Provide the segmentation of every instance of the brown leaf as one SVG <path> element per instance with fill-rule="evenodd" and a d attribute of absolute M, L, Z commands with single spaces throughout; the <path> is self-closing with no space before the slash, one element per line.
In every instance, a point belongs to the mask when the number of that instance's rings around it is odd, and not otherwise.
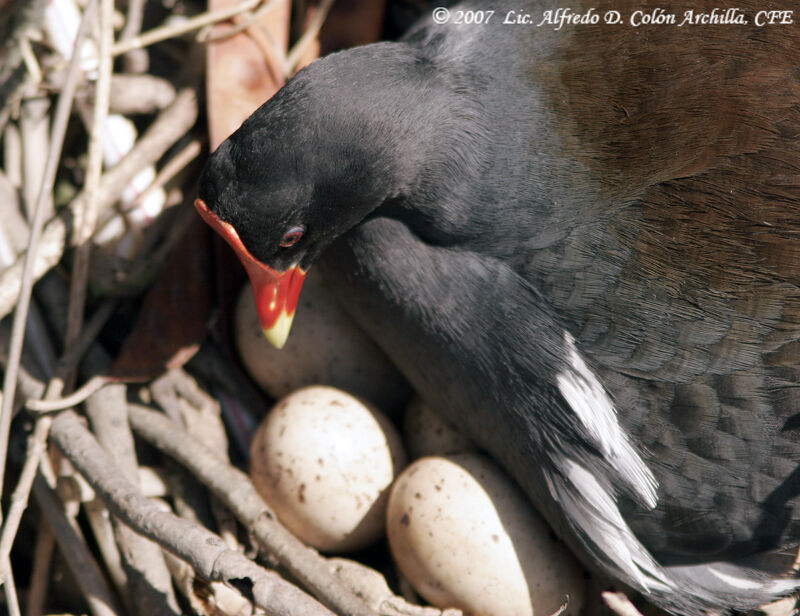
<path fill-rule="evenodd" d="M 181 367 L 196 352 L 205 335 L 212 308 L 212 300 L 208 245 L 208 229 L 198 217 L 192 222 L 191 226 L 168 259 L 155 284 L 147 294 L 140 310 L 136 325 L 125 341 L 112 370 L 112 376 L 124 380 L 148 380 L 162 373 L 165 368 Z"/>
<path fill-rule="evenodd" d="M 226 138 L 257 108 L 274 94 L 284 83 L 282 55 L 288 46 L 290 6 L 289 0 L 270 3 L 274 6 L 250 27 L 238 34 L 209 44 L 207 48 L 207 78 L 210 143 L 213 150 Z M 240 0 L 209 0 L 209 10 L 213 11 L 235 6 Z M 211 33 L 212 38 L 222 35 L 231 27 L 230 23 L 214 27 Z M 276 52 L 270 39 L 271 37 L 280 52 Z M 242 15 L 238 21 L 247 17 Z"/>

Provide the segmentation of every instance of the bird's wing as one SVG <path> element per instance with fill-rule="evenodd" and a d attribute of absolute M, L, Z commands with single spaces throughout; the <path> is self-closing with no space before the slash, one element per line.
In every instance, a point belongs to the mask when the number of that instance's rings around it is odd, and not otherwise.
<path fill-rule="evenodd" d="M 587 364 L 613 400 L 624 431 L 638 442 L 665 498 L 653 514 L 639 517 L 631 507 L 625 519 L 661 561 L 686 564 L 716 556 L 724 559 L 772 545 L 782 536 L 798 536 L 800 513 L 792 501 L 800 492 L 800 440 L 789 427 L 800 408 L 800 174 L 800 70 L 795 59 L 800 46 L 798 28 L 767 32 L 752 25 L 733 28 L 722 26 L 692 32 L 663 28 L 613 30 L 608 28 L 584 29 L 562 38 L 540 70 L 539 83 L 558 122 L 561 140 L 573 159 L 581 161 L 588 179 L 575 189 L 574 200 L 586 204 L 585 186 L 592 186 L 591 206 L 575 210 L 569 234 L 531 252 L 518 270 L 559 313 Z"/>

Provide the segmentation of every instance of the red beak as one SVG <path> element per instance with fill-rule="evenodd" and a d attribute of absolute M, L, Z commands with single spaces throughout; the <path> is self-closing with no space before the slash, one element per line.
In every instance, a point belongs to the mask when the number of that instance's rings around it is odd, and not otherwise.
<path fill-rule="evenodd" d="M 271 343 L 279 349 L 283 347 L 288 337 L 301 289 L 306 273 L 298 266 L 291 267 L 283 272 L 279 272 L 258 261 L 243 244 L 237 232 L 232 225 L 221 220 L 201 199 L 197 199 L 194 204 L 200 215 L 211 228 L 221 235 L 232 248 L 247 271 L 253 289 L 257 310 L 264 334 Z"/>

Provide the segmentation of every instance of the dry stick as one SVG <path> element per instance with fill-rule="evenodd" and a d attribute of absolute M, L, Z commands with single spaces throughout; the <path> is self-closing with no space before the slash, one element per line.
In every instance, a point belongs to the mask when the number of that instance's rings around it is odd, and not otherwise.
<path fill-rule="evenodd" d="M 178 93 L 174 102 L 162 112 L 125 157 L 103 175 L 97 202 L 101 219 L 118 198 L 124 189 L 143 168 L 155 163 L 174 143 L 188 132 L 196 121 L 198 108 L 196 94 L 193 89 L 187 88 Z M 35 257 L 34 277 L 38 279 L 58 262 L 63 254 L 71 213 L 65 212 L 54 218 L 45 227 L 38 248 L 25 254 L 26 263 L 29 253 Z M 0 318 L 4 317 L 14 307 L 23 272 L 23 261 L 19 258 L 16 263 L 0 272 Z M 83 192 L 72 201 L 71 208 L 76 209 L 81 208 L 87 194 Z"/>
<path fill-rule="evenodd" d="M 25 610 L 26 616 L 38 616 L 42 614 L 47 596 L 47 587 L 49 582 L 50 566 L 54 547 L 55 539 L 52 529 L 43 514 L 39 516 L 41 520 L 34 550 L 31 580 L 29 585 Z"/>
<path fill-rule="evenodd" d="M 146 538 L 137 534 L 114 517 L 114 535 L 122 553 L 122 560 L 125 567 L 127 594 L 134 612 L 151 616 L 168 616 L 180 613 L 173 591 L 171 580 L 161 549 Z M 132 485 L 138 485 L 139 479 L 138 464 L 133 437 L 127 417 L 126 387 L 121 384 L 115 384 L 93 394 L 86 402 L 86 413 L 90 420 L 92 429 L 103 448 L 113 456 L 121 472 Z M 107 372 L 112 360 L 96 346 L 88 355 L 83 365 L 88 372 Z M 98 508 L 104 504 L 96 497 L 92 504 Z M 94 521 L 101 523 L 104 519 Z"/>
<path fill-rule="evenodd" d="M 133 49 L 142 48 L 170 38 L 176 37 L 201 28 L 207 25 L 227 20 L 239 14 L 252 10 L 260 4 L 263 0 L 245 0 L 242 4 L 212 12 L 207 12 L 178 24 L 172 24 L 155 28 L 139 36 L 126 40 L 121 40 L 112 47 L 112 55 L 116 56 L 127 52 Z"/>
<path fill-rule="evenodd" d="M 86 599 L 94 616 L 115 616 L 121 613 L 111 591 L 85 543 L 65 515 L 60 502 L 55 496 L 43 477 L 39 474 L 34 483 L 34 491 L 38 502 L 53 529 L 62 554 L 73 573 L 77 583 Z"/>
<path fill-rule="evenodd" d="M 172 415 L 180 418 L 180 425 L 185 426 L 187 433 L 201 442 L 226 463 L 230 463 L 228 455 L 229 443 L 221 415 L 221 408 L 218 401 L 201 388 L 195 380 L 181 368 L 174 368 L 155 381 L 151 387 L 153 398 L 162 408 L 169 406 L 173 407 Z M 216 499 L 212 497 L 209 504 L 211 513 L 216 522 L 217 531 L 229 547 L 237 550 L 240 545 L 237 538 L 237 526 L 234 515 Z"/>
<path fill-rule="evenodd" d="M 326 560 L 314 550 L 304 545 L 277 521 L 267 505 L 256 491 L 246 474 L 223 462 L 212 452 L 187 434 L 164 415 L 138 405 L 129 405 L 129 418 L 135 431 L 147 441 L 185 466 L 221 500 L 247 528 L 251 529 L 259 543 L 284 566 L 321 601 L 338 613 L 353 616 L 376 616 L 375 612 L 356 596 L 332 573 Z"/>
<path fill-rule="evenodd" d="M 22 145 L 21 136 L 19 130 L 15 124 L 7 124 L 2 132 L 3 150 L 3 169 L 10 183 L 16 188 L 22 187 Z"/>
<path fill-rule="evenodd" d="M 46 450 L 46 442 L 52 420 L 50 417 L 43 417 L 37 421 L 33 432 L 28 440 L 26 455 L 26 461 L 17 484 L 17 487 L 11 497 L 11 502 L 0 542 L 0 563 L 9 556 L 21 518 L 27 506 L 30 490 L 36 475 L 39 461 Z M 5 572 L 0 580 L 4 582 L 6 577 Z"/>
<path fill-rule="evenodd" d="M 28 400 L 25 405 L 28 410 L 36 412 L 51 412 L 63 410 L 77 406 L 85 401 L 114 380 L 106 375 L 96 375 L 91 378 L 83 385 L 72 393 L 63 397 L 51 400 L 44 398 L 40 400 Z"/>
<path fill-rule="evenodd" d="M 58 162 L 63 144 L 70 111 L 80 75 L 79 52 L 91 21 L 89 17 L 93 13 L 96 0 L 89 0 L 76 36 L 74 49 L 68 70 L 68 76 L 58 100 L 54 117 L 53 130 L 41 189 L 36 204 L 26 256 L 20 282 L 20 288 L 12 326 L 11 340 L 8 355 L 8 365 L 4 376 L 3 387 L 4 396 L 0 410 L 0 494 L 2 490 L 8 449 L 9 432 L 26 324 L 34 278 L 34 265 L 39 242 L 43 234 L 45 207 L 53 189 Z"/>
<path fill-rule="evenodd" d="M 155 191 L 162 188 L 180 172 L 192 162 L 202 151 L 201 141 L 195 139 L 188 144 L 177 154 L 168 161 L 157 174 L 153 181 L 135 200 L 131 207 L 131 209 L 143 202 Z"/>
<path fill-rule="evenodd" d="M 33 483 L 39 463 L 47 449 L 46 442 L 52 420 L 50 417 L 42 417 L 37 420 L 33 433 L 28 440 L 25 462 L 14 491 L 0 538 L 0 563 L 8 559 L 23 515 L 27 507 Z M 46 389 L 42 383 L 37 381 L 38 386 L 45 390 L 45 399 L 59 395 L 63 384 L 62 375 L 74 372 L 81 357 L 90 344 L 99 334 L 100 330 L 109 317 L 113 308 L 113 301 L 96 310 L 73 349 L 59 361 L 56 374 L 50 381 Z M 28 613 L 37 612 L 40 601 L 36 598 L 39 594 L 45 595 L 37 590 L 46 584 L 46 563 L 50 560 L 46 553 L 52 553 L 53 535 L 45 529 L 38 538 L 33 578 L 31 585 L 33 601 L 29 600 Z M 6 574 L 0 575 L 0 583 L 5 582 Z M 8 580 L 13 581 L 10 569 L 7 574 Z M 50 529 L 45 522 L 43 528 Z"/>
<path fill-rule="evenodd" d="M 136 607 L 143 613 L 155 616 L 177 614 L 177 604 L 172 610 L 168 605 L 172 596 L 171 582 L 159 548 L 148 542 L 148 546 L 142 550 L 141 543 L 146 540 L 119 524 L 116 533 L 122 537 L 120 542 L 124 553 L 134 565 L 129 571 L 127 578 L 128 588 L 132 589 L 131 596 L 136 596 Z M 110 523 L 100 510 L 106 510 L 100 501 L 93 501 L 99 506 L 92 508 L 92 503 L 87 503 L 86 510 L 100 546 L 107 548 L 102 552 L 110 571 L 114 571 L 113 564 L 120 561 Z M 132 439 L 126 417 L 112 417 L 114 410 L 108 400 L 98 400 L 96 396 L 87 406 L 94 418 L 101 416 L 95 423 L 116 424 L 116 430 L 126 430 L 131 445 L 128 449 L 132 451 Z M 75 346 L 79 351 L 87 350 L 91 341 L 87 341 L 87 333 L 96 337 L 109 314 L 104 305 L 93 314 Z M 98 346 L 92 346 L 84 362 L 85 370 L 90 373 L 106 371 L 110 360 L 103 355 Z M 73 372 L 80 357 L 73 350 L 58 363 L 65 372 Z M 118 433 L 108 436 L 108 430 L 101 430 L 108 438 L 115 450 L 116 459 L 121 459 L 124 453 L 120 447 L 121 440 Z M 36 466 L 35 455 L 29 455 L 25 465 L 35 470 Z M 123 388 L 121 404 L 115 405 L 126 412 L 125 396 Z M 110 543 L 102 541 L 105 535 L 100 531 L 109 528 Z M 42 559 L 37 559 L 35 572 L 43 571 Z M 51 422 L 50 418 L 43 418 L 39 421 Z M 42 541 L 36 546 L 46 549 Z M 133 468 L 138 480 L 134 459 Z M 156 550 L 155 556 L 146 555 Z M 37 587 L 37 594 L 44 595 Z M 160 567 L 155 557 L 161 560 Z M 65 363 L 67 359 L 72 360 L 70 364 Z M 42 448 L 46 445 L 41 438 Z M 121 580 L 126 579 L 123 573 Z"/>
<path fill-rule="evenodd" d="M 39 463 L 46 450 L 46 442 L 52 418 L 42 417 L 37 420 L 33 433 L 29 437 L 25 461 L 19 479 L 12 495 L 10 504 L 0 538 L 0 562 L 10 554 L 23 514 L 27 506 L 31 489 Z M 56 374 L 50 381 L 42 399 L 46 400 L 60 393 L 63 375 L 74 372 L 80 359 L 90 344 L 94 341 L 113 310 L 114 302 L 109 302 L 97 309 L 84 329 L 72 350 L 67 353 L 59 360 Z M 0 583 L 4 579 L 0 574 Z"/>
<path fill-rule="evenodd" d="M 7 605 L 9 616 L 21 616 L 18 599 L 15 581 L 14 580 L 12 567 L 9 559 L 8 558 L 3 561 L 2 560 L 3 568 L 9 573 L 4 583 L 6 596 L 7 596 Z"/>
<path fill-rule="evenodd" d="M 145 0 L 129 0 L 128 5 L 125 25 L 120 35 L 120 40 L 125 41 L 134 38 L 141 30 L 143 19 L 144 8 Z"/>
<path fill-rule="evenodd" d="M 172 83 L 166 79 L 148 74 L 113 73 L 111 83 L 109 107 L 110 111 L 122 115 L 148 115 L 166 108 L 175 99 L 176 89 Z"/>
<path fill-rule="evenodd" d="M 205 26 L 198 34 L 196 38 L 197 42 L 205 44 L 223 41 L 228 39 L 253 26 L 274 8 L 273 2 L 267 2 L 260 7 L 253 11 L 244 19 L 217 35 L 210 35 L 213 29 L 212 25 Z M 275 43 L 270 35 L 270 42 Z"/>
<path fill-rule="evenodd" d="M 120 40 L 124 41 L 132 39 L 140 33 L 143 21 L 145 0 L 129 0 L 127 10 L 125 25 L 120 35 Z M 130 73 L 145 73 L 149 64 L 149 59 L 147 53 L 142 50 L 131 50 L 124 59 L 124 64 L 125 72 Z"/>
<path fill-rule="evenodd" d="M 113 64 L 110 49 L 113 42 L 113 0 L 100 0 L 100 9 L 97 13 L 97 20 L 100 34 L 98 44 L 98 73 L 88 151 L 88 160 L 85 185 L 86 197 L 82 207 L 75 210 L 75 227 L 72 242 L 76 247 L 71 278 L 67 326 L 64 345 L 68 350 L 77 338 L 83 323 L 89 273 L 89 263 L 91 247 L 91 237 L 95 229 L 98 217 L 98 196 L 103 163 L 103 135 L 108 112 L 111 73 Z"/>
<path fill-rule="evenodd" d="M 50 102 L 47 98 L 39 97 L 23 101 L 21 108 L 20 126 L 23 148 L 23 180 L 24 210 L 28 220 L 33 217 L 34 206 L 43 182 L 43 176 L 44 170 L 41 163 L 49 148 Z M 53 198 L 48 198 L 46 214 L 48 218 L 53 214 Z"/>
<path fill-rule="evenodd" d="M 68 215 L 62 215 L 51 220 L 44 229 L 35 251 L 31 252 L 34 257 L 33 276 L 36 281 L 57 263 L 59 262 L 63 254 L 68 225 L 67 226 Z M 16 262 L 0 272 L 0 318 L 4 317 L 13 310 L 20 294 L 21 282 L 23 276 L 26 251 L 24 255 L 18 257 Z"/>
<path fill-rule="evenodd" d="M 99 496 L 104 499 L 112 513 L 138 532 L 151 538 L 163 547 L 191 564 L 199 574 L 207 579 L 242 583 L 247 577 L 252 584 L 251 588 L 256 604 L 276 616 L 333 616 L 329 610 L 273 572 L 267 571 L 237 552 L 228 549 L 219 537 L 201 526 L 187 522 L 171 513 L 165 512 L 135 489 L 116 467 L 113 460 L 101 447 L 72 411 L 65 411 L 54 419 L 51 435 L 52 440 L 83 475 Z"/>
<path fill-rule="evenodd" d="M 3 563 L 3 568 L 9 573 L 5 581 L 6 599 L 6 603 L 8 607 L 8 612 L 9 616 L 22 616 L 22 614 L 19 610 L 19 599 L 17 596 L 17 586 L 14 580 L 14 571 L 11 567 L 11 561 L 7 558 Z"/>
<path fill-rule="evenodd" d="M 103 501 L 97 498 L 83 498 L 78 494 L 78 502 L 83 508 L 83 512 L 97 546 L 95 553 L 103 563 L 108 577 L 124 604 L 126 611 L 130 614 L 134 613 L 131 597 L 125 592 L 128 579 L 122 561 L 121 551 L 117 543 L 108 511 Z M 80 476 L 72 469 L 72 475 L 63 477 L 76 479 Z M 76 484 L 83 483 L 81 479 Z"/>
<path fill-rule="evenodd" d="M 288 53 L 285 64 L 285 76 L 289 77 L 294 71 L 298 62 L 299 62 L 309 45 L 311 45 L 318 34 L 325 20 L 334 0 L 323 0 L 319 7 L 315 13 L 311 23 L 298 41 Z"/>
<path fill-rule="evenodd" d="M 643 616 L 623 592 L 616 592 L 606 591 L 601 594 L 603 600 L 613 612 L 619 616 Z"/>
<path fill-rule="evenodd" d="M 40 30 L 47 4 L 46 0 L 36 0 L 17 4 L 13 31 L 7 33 L 4 48 L 3 61 L 0 65 L 0 100 L 3 104 L 0 114 L 0 132 L 5 127 L 15 104 L 19 102 L 30 82 L 22 68 L 26 53 L 25 46 L 30 47 L 28 40 L 32 33 Z"/>

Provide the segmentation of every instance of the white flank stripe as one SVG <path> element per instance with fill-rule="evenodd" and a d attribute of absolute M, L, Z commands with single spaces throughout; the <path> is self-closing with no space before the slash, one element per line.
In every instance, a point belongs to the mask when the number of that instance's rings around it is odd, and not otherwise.
<path fill-rule="evenodd" d="M 633 489 L 640 495 L 647 506 L 654 508 L 657 503 L 657 483 L 652 473 L 631 444 L 618 422 L 616 410 L 610 398 L 598 380 L 581 357 L 570 334 L 565 331 L 564 340 L 568 353 L 569 368 L 557 376 L 557 386 L 562 395 L 584 425 L 591 436 L 595 438 L 601 451 L 611 464 L 617 468 Z"/>
<path fill-rule="evenodd" d="M 732 587 L 745 590 L 758 590 L 763 589 L 764 585 L 760 582 L 737 577 L 727 574 L 717 570 L 709 566 L 708 571 L 716 577 Z"/>
<path fill-rule="evenodd" d="M 562 468 L 570 483 L 574 486 L 574 490 L 562 490 L 551 484 L 551 489 L 555 487 L 565 511 L 573 522 L 577 524 L 589 539 L 595 543 L 605 556 L 611 560 L 624 572 L 644 589 L 650 591 L 659 590 L 663 592 L 671 589 L 674 585 L 644 546 L 640 543 L 623 518 L 612 495 L 603 488 L 591 472 L 578 463 L 568 459 L 562 461 Z"/>

